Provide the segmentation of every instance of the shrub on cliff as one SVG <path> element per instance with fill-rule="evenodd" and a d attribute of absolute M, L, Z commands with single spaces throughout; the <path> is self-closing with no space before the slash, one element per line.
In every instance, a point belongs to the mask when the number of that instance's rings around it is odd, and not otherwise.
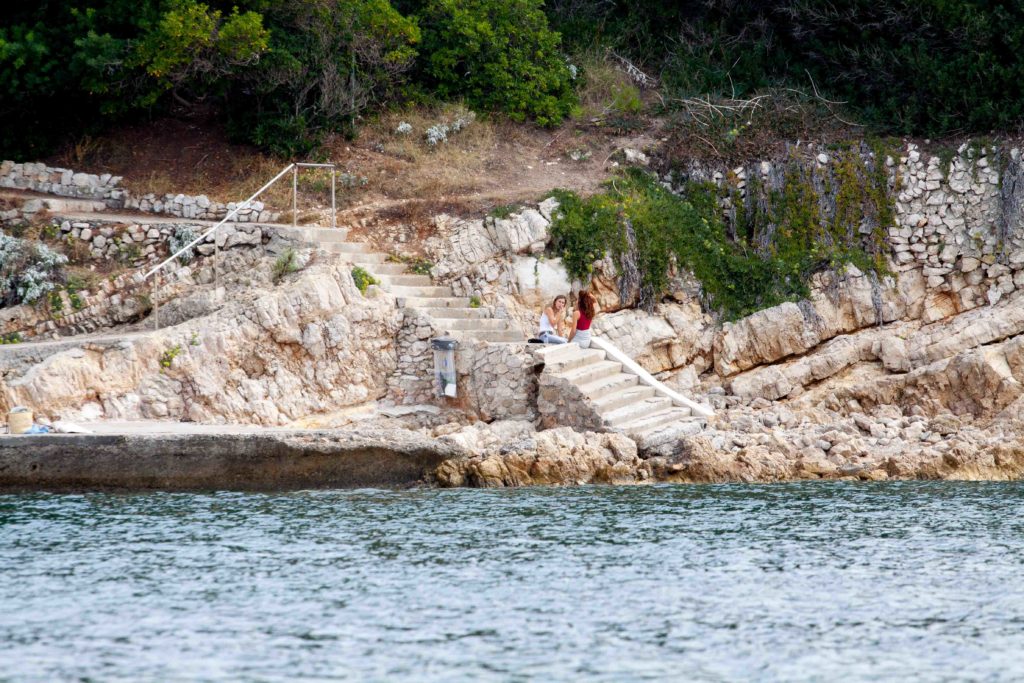
<path fill-rule="evenodd" d="M 649 310 L 668 292 L 673 268 L 687 270 L 700 282 L 706 307 L 732 319 L 808 294 L 808 280 L 815 272 L 852 264 L 866 272 L 885 272 L 883 227 L 892 223 L 889 190 L 884 169 L 874 162 L 881 150 L 872 155 L 858 148 L 836 153 L 836 162 L 822 171 L 798 158 L 789 159 L 783 170 L 766 184 L 750 179 L 744 196 L 729 182 L 723 187 L 702 183 L 687 183 L 680 196 L 672 193 L 653 176 L 635 168 L 609 182 L 604 192 L 584 199 L 564 190 L 556 193 L 561 208 L 550 229 L 551 246 L 573 278 L 588 281 L 594 261 L 610 254 L 617 267 L 620 297 L 624 304 L 636 304 Z M 728 219 L 724 216 L 720 202 L 727 199 L 734 209 Z M 819 197 L 815 188 L 827 188 L 828 197 Z"/>

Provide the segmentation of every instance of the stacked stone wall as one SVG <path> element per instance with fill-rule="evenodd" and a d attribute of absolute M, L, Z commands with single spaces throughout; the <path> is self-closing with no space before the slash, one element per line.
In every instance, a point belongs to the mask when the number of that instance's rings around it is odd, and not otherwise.
<path fill-rule="evenodd" d="M 0 187 L 32 191 L 59 196 L 103 201 L 108 209 L 129 209 L 187 219 L 220 220 L 237 207 L 236 203 L 224 203 L 211 200 L 205 195 L 167 194 L 163 195 L 147 194 L 135 197 L 128 189 L 119 186 L 123 178 L 109 174 L 89 174 L 58 167 L 50 167 L 40 163 L 22 163 L 6 160 L 0 163 Z M 261 202 L 255 201 L 232 216 L 232 222 L 276 222 L 281 215 L 271 211 Z"/>

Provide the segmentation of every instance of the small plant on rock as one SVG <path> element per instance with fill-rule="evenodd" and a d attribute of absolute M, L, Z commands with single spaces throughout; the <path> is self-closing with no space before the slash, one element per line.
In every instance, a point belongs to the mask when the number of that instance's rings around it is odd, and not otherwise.
<path fill-rule="evenodd" d="M 514 204 L 507 204 L 494 207 L 489 214 L 492 217 L 499 219 L 507 219 L 520 208 Z"/>
<path fill-rule="evenodd" d="M 475 309 L 481 307 L 482 302 L 479 296 L 474 295 L 470 297 L 469 303 L 469 307 Z"/>
<path fill-rule="evenodd" d="M 359 266 L 355 266 L 351 271 L 354 283 L 361 293 L 364 294 L 370 285 L 379 285 L 380 281 L 375 278 L 366 270 Z"/>
<path fill-rule="evenodd" d="M 175 232 L 171 234 L 168 240 L 168 247 L 172 255 L 187 245 L 198 237 L 194 230 L 189 226 L 181 226 Z M 179 263 L 186 264 L 192 261 L 195 256 L 195 251 L 193 247 L 177 256 Z M 140 258 L 135 253 L 126 255 L 126 259 Z M 121 250 L 119 244 L 119 256 Z M 140 253 L 136 247 L 136 253 Z"/>
<path fill-rule="evenodd" d="M 278 284 L 286 275 L 297 271 L 299 268 L 295 251 L 291 248 L 287 248 L 275 261 L 272 270 L 272 280 L 274 284 Z"/>
<path fill-rule="evenodd" d="M 172 365 L 176 357 L 181 353 L 182 349 L 179 344 L 175 344 L 175 345 L 164 351 L 161 355 L 159 362 L 162 371 L 171 368 Z"/>
<path fill-rule="evenodd" d="M 19 332 L 13 332 L 0 336 L 0 345 L 5 345 L 21 343 L 22 339 Z"/>

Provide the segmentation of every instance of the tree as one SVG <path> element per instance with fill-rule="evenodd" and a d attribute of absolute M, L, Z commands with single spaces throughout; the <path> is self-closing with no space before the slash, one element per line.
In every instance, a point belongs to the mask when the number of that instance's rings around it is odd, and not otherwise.
<path fill-rule="evenodd" d="M 576 103 L 571 72 L 561 50 L 561 37 L 551 30 L 542 8 L 542 0 L 428 0 L 418 11 L 423 37 L 420 70 L 425 81 L 440 98 L 462 97 L 473 107 L 507 112 L 515 120 L 531 118 L 543 125 L 555 125 L 571 112 Z"/>

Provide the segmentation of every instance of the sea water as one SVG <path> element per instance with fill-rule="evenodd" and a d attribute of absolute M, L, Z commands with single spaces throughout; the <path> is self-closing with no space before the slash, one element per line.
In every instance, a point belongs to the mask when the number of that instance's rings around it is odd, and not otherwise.
<path fill-rule="evenodd" d="M 486 680 L 505 681 L 786 680 L 1024 680 L 1024 484 L 912 482 L 748 485 L 540 488 L 510 490 L 312 491 L 285 493 L 0 494 L 0 681 L 99 681 Z"/>

